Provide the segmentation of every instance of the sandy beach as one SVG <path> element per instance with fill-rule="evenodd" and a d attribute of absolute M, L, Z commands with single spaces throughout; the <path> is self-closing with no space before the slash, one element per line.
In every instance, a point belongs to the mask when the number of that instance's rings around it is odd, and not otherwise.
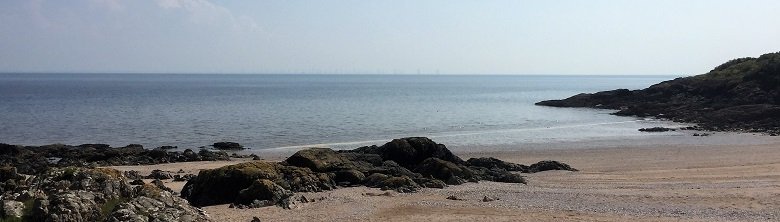
<path fill-rule="evenodd" d="M 526 164 L 549 159 L 563 161 L 580 170 L 576 172 L 551 171 L 527 175 L 528 185 L 490 182 L 471 183 L 439 189 L 424 189 L 417 193 L 393 193 L 365 187 L 352 187 L 317 193 L 297 193 L 295 199 L 302 195 L 315 202 L 298 203 L 289 211 L 275 206 L 253 209 L 235 209 L 222 204 L 203 208 L 216 221 L 250 221 L 254 216 L 264 221 L 670 221 L 780 221 L 780 138 L 747 134 L 733 134 L 717 133 L 708 137 L 671 137 L 657 142 L 615 141 L 607 143 L 573 144 L 562 149 L 510 148 L 476 151 L 454 149 L 462 158 L 491 156 L 512 162 Z M 193 173 L 202 170 L 250 160 L 234 161 L 183 163 L 143 166 L 123 166 L 113 167 L 122 170 L 137 170 L 145 174 L 155 169 Z M 184 183 L 166 181 L 166 185 L 176 190 L 180 190 Z M 283 157 L 270 155 L 266 159 L 273 162 Z M 461 200 L 448 200 L 448 196 L 454 196 Z M 483 202 L 485 196 L 496 201 Z M 690 142 L 691 138 L 705 142 Z"/>

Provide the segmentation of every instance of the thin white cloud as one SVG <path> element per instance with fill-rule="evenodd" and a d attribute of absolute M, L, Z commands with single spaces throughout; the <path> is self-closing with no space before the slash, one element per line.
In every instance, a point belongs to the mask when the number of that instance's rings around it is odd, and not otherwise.
<path fill-rule="evenodd" d="M 260 28 L 253 19 L 247 16 L 237 16 L 228 9 L 224 7 L 205 0 L 156 0 L 158 6 L 163 9 L 170 10 L 181 10 L 186 11 L 189 17 L 188 18 L 192 23 L 203 25 L 212 25 L 216 26 L 227 25 L 231 28 L 234 29 L 246 31 L 254 31 Z"/>

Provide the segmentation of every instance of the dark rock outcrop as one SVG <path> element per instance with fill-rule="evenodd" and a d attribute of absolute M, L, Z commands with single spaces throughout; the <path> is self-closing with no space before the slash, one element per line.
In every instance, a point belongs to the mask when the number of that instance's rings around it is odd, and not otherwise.
<path fill-rule="evenodd" d="M 40 146 L 25 146 L 0 144 L 0 165 L 12 165 L 22 174 L 37 174 L 45 171 L 51 167 L 66 167 L 73 166 L 77 167 L 94 166 L 129 165 L 146 165 L 177 162 L 230 160 L 226 152 L 215 152 L 204 149 L 197 153 L 188 149 L 183 152 L 167 151 L 159 149 L 153 150 L 144 149 L 141 145 L 133 144 L 124 147 L 112 148 L 104 144 L 84 144 L 77 146 L 72 146 L 59 144 Z"/>
<path fill-rule="evenodd" d="M 202 206 L 220 204 L 232 204 L 236 207 L 254 207 L 276 205 L 287 207 L 291 204 L 290 198 L 294 192 L 315 192 L 333 189 L 337 186 L 357 186 L 361 185 L 400 192 L 414 192 L 424 187 L 431 188 L 443 188 L 447 186 L 484 180 L 512 183 L 525 183 L 524 177 L 511 171 L 526 172 L 559 169 L 572 169 L 567 165 L 553 161 L 537 163 L 531 167 L 502 161 L 494 158 L 485 158 L 471 159 L 467 162 L 452 154 L 444 145 L 436 143 L 427 138 L 414 137 L 394 140 L 382 146 L 363 147 L 353 150 L 334 151 L 326 148 L 313 148 L 301 150 L 282 162 L 278 163 L 254 161 L 202 171 L 195 177 L 189 180 L 182 190 L 182 196 L 196 206 Z"/>
<path fill-rule="evenodd" d="M 645 132 L 662 132 L 675 131 L 675 129 L 668 128 L 664 127 L 653 127 L 649 128 L 642 128 L 638 129 L 638 131 Z"/>
<path fill-rule="evenodd" d="M 354 168 L 353 162 L 333 150 L 325 148 L 312 148 L 303 150 L 297 152 L 285 160 L 286 163 L 292 166 L 303 167 L 319 172 L 325 172 L 337 169 L 349 169 Z"/>
<path fill-rule="evenodd" d="M 621 89 L 594 93 L 583 93 L 561 100 L 538 101 L 537 105 L 560 107 L 585 107 L 620 110 L 613 114 L 623 116 L 656 117 L 681 122 L 695 123 L 703 130 L 745 131 L 775 133 L 780 132 L 780 52 L 766 54 L 756 58 L 741 58 L 724 63 L 705 74 L 665 81 L 640 90 Z"/>
<path fill-rule="evenodd" d="M 432 157 L 425 160 L 416 167 L 414 171 L 419 173 L 426 177 L 430 177 L 441 180 L 450 185 L 459 185 L 468 181 L 475 182 L 479 180 L 475 172 L 468 168 L 462 165 L 458 165 L 454 163 L 436 158 Z"/>
<path fill-rule="evenodd" d="M 379 147 L 372 146 L 357 148 L 351 152 L 374 154 L 380 155 L 383 160 L 391 160 L 406 168 L 413 168 L 418 164 L 427 159 L 433 157 L 450 162 L 463 165 L 464 161 L 449 151 L 444 145 L 436 143 L 428 138 L 422 137 L 408 137 L 410 138 L 395 139 Z"/>
<path fill-rule="evenodd" d="M 212 145 L 215 149 L 222 150 L 243 150 L 244 148 L 243 146 L 238 143 L 232 142 L 217 142 Z"/>
<path fill-rule="evenodd" d="M 529 166 L 529 172 L 532 173 L 540 172 L 544 171 L 557 170 L 574 171 L 578 171 L 578 170 L 571 167 L 567 164 L 556 161 L 548 160 L 544 161 L 541 161 L 536 163 Z"/>
<path fill-rule="evenodd" d="M 215 169 L 205 170 L 201 171 L 197 176 L 186 183 L 182 191 L 182 197 L 187 198 L 194 206 L 201 206 L 232 203 L 247 204 L 248 196 L 239 197 L 240 191 L 248 188 L 253 185 L 255 181 L 263 179 L 274 182 L 284 189 L 296 192 L 313 192 L 325 190 L 329 190 L 335 188 L 335 183 L 327 173 L 316 173 L 310 169 L 300 167 L 283 165 L 279 163 L 259 162 L 250 162 L 227 166 Z M 268 196 L 257 196 L 258 200 L 268 200 L 263 198 Z"/>
<path fill-rule="evenodd" d="M 467 160 L 467 164 L 471 166 L 488 168 L 489 169 L 502 169 L 508 171 L 528 172 L 528 166 L 523 165 L 514 163 L 507 162 L 491 157 L 481 157 L 479 158 L 471 158 Z"/>
<path fill-rule="evenodd" d="M 173 175 L 169 172 L 156 169 L 151 172 L 150 175 L 146 176 L 146 179 L 156 179 L 161 180 L 172 179 L 173 177 Z"/>

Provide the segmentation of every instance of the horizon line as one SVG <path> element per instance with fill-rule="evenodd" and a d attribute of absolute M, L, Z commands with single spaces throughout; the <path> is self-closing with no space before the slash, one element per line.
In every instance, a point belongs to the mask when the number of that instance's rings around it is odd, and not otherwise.
<path fill-rule="evenodd" d="M 699 75 L 697 74 L 633 74 L 629 73 L 625 74 L 588 74 L 584 73 L 576 74 L 554 74 L 550 73 L 544 74 L 516 73 L 496 73 L 492 74 L 462 73 L 325 73 L 303 72 L 299 73 L 295 72 L 287 73 L 274 73 L 270 72 L 256 73 L 252 73 L 248 72 L 244 73 L 238 72 L 215 72 L 211 73 L 205 72 L 10 72 L 0 71 L 0 74 L 4 75 L 13 74 L 74 74 L 97 75 L 103 74 L 120 75 L 367 75 L 390 76 L 688 76 Z"/>

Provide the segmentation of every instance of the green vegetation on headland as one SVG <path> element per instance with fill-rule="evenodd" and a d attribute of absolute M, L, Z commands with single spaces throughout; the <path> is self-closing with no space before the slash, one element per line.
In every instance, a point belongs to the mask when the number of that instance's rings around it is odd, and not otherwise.
<path fill-rule="evenodd" d="M 560 107 L 586 107 L 618 110 L 614 115 L 647 117 L 649 116 L 681 122 L 694 123 L 702 130 L 729 131 L 766 132 L 772 134 L 780 133 L 780 52 L 761 55 L 757 58 L 741 58 L 732 60 L 718 66 L 711 71 L 705 74 L 665 81 L 640 90 L 619 89 L 594 93 L 584 93 L 560 100 L 539 101 L 537 105 Z"/>

